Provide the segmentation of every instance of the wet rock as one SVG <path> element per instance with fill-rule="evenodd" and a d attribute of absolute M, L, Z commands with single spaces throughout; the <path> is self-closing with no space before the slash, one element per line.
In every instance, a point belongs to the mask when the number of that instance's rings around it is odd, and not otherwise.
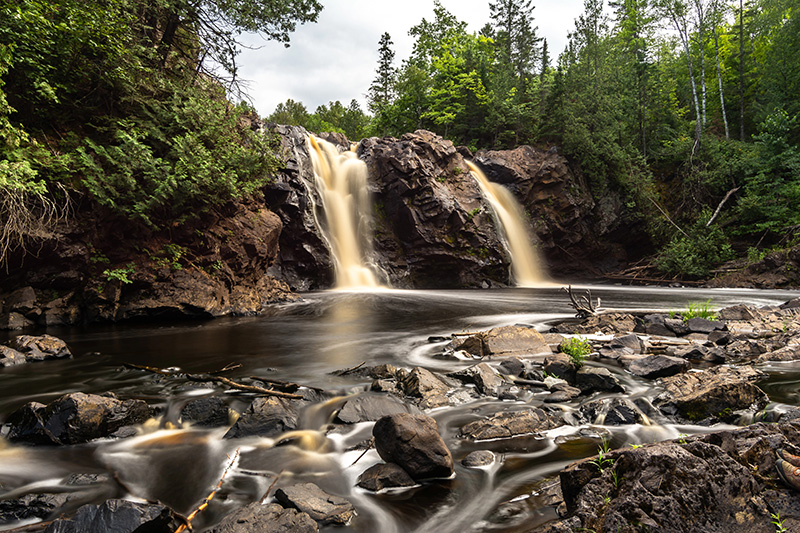
<path fill-rule="evenodd" d="M 768 403 L 768 396 L 753 383 L 767 377 L 764 373 L 752 367 L 717 367 L 701 372 L 689 372 L 662 379 L 666 391 L 656 398 L 655 405 L 666 415 L 678 415 L 685 419 L 695 422 L 710 418 L 728 421 L 735 411 L 751 409 L 760 410 Z"/>
<path fill-rule="evenodd" d="M 635 334 L 628 334 L 615 337 L 608 343 L 608 346 L 612 348 L 628 348 L 635 354 L 640 354 L 645 352 L 645 345 L 641 338 L 640 338 Z"/>
<path fill-rule="evenodd" d="M 221 398 L 215 396 L 190 400 L 182 409 L 180 414 L 182 422 L 188 422 L 194 425 L 202 427 L 214 427 L 227 426 L 230 422 L 229 409 L 227 403 Z"/>
<path fill-rule="evenodd" d="M 319 526 L 308 514 L 293 508 L 287 509 L 276 503 L 264 505 L 256 502 L 234 511 L 225 516 L 217 525 L 210 529 L 208 533 L 314 533 L 319 531 Z"/>
<path fill-rule="evenodd" d="M 6 523 L 34 518 L 45 519 L 53 515 L 53 513 L 64 507 L 76 495 L 68 493 L 44 493 L 40 494 L 28 494 L 16 499 L 8 499 L 0 500 L 0 523 Z"/>
<path fill-rule="evenodd" d="M 626 333 L 634 331 L 636 324 L 635 318 L 631 315 L 623 313 L 605 313 L 600 315 L 589 317 L 579 324 L 563 324 L 556 327 L 559 333 L 566 333 L 593 334 L 598 332 L 606 334 L 619 333 Z"/>
<path fill-rule="evenodd" d="M 150 417 L 150 411 L 146 403 L 140 400 L 129 400 L 121 401 L 115 398 L 81 393 L 71 393 L 61 397 L 46 406 L 36 402 L 28 403 L 10 415 L 7 422 L 10 426 L 8 440 L 38 444 L 74 444 L 83 443 L 95 439 L 109 436 L 122 427 L 142 423 Z"/>
<path fill-rule="evenodd" d="M 760 316 L 760 312 L 756 309 L 742 304 L 738 304 L 730 307 L 724 308 L 718 311 L 717 314 L 720 320 L 729 321 L 748 321 L 755 320 Z"/>
<path fill-rule="evenodd" d="M 720 330 L 714 330 L 708 334 L 707 340 L 719 346 L 724 346 L 731 342 L 733 338 L 729 332 Z"/>
<path fill-rule="evenodd" d="M 496 395 L 503 384 L 503 381 L 487 363 L 481 363 L 450 375 L 462 381 L 474 383 L 478 392 L 484 395 Z"/>
<path fill-rule="evenodd" d="M 372 393 L 363 393 L 347 401 L 342 407 L 336 417 L 338 421 L 349 424 L 370 421 L 375 421 L 385 416 L 400 413 L 405 413 L 420 414 L 419 409 L 412 405 L 404 403 L 402 400 L 390 394 Z"/>
<path fill-rule="evenodd" d="M 449 403 L 447 396 L 449 389 L 448 385 L 427 369 L 416 367 L 406 375 L 402 377 L 401 381 L 405 394 L 419 399 L 419 408 L 426 409 L 448 405 Z"/>
<path fill-rule="evenodd" d="M 369 468 L 360 475 L 357 481 L 357 485 L 367 490 L 376 492 L 388 488 L 393 488 L 414 486 L 417 483 L 410 477 L 408 473 L 399 466 L 393 463 L 379 463 Z"/>
<path fill-rule="evenodd" d="M 100 505 L 85 505 L 78 510 L 74 517 L 67 519 L 59 519 L 53 522 L 45 529 L 45 533 L 131 533 L 135 532 L 162 533 L 168 533 L 174 531 L 181 523 L 169 508 L 160 504 L 139 503 L 125 500 L 111 499 Z"/>
<path fill-rule="evenodd" d="M 675 336 L 674 332 L 666 326 L 665 320 L 665 316 L 660 314 L 650 314 L 643 317 L 643 324 L 644 332 L 649 335 L 664 336 Z"/>
<path fill-rule="evenodd" d="M 18 289 L 10 293 L 5 299 L 3 306 L 4 312 L 16 312 L 22 315 L 25 315 L 38 310 L 36 293 L 33 287 L 27 286 Z"/>
<path fill-rule="evenodd" d="M 384 461 L 397 464 L 416 480 L 431 478 L 449 477 L 453 472 L 453 462 L 451 454 L 440 435 L 436 421 L 428 416 L 402 413 L 385 417 L 377 421 L 373 429 L 376 450 Z"/>
<path fill-rule="evenodd" d="M 0 345 L 0 367 L 8 367 L 26 363 L 27 361 L 24 354 L 6 346 Z"/>
<path fill-rule="evenodd" d="M 459 436 L 471 440 L 480 440 L 504 438 L 533 434 L 563 425 L 563 421 L 560 416 L 549 414 L 540 408 L 535 408 L 522 411 L 509 411 L 497 413 L 491 416 L 468 423 L 460 429 Z"/>
<path fill-rule="evenodd" d="M 450 347 L 455 351 L 464 351 L 476 357 L 483 357 L 485 354 L 483 335 L 473 335 L 465 338 L 457 335 L 450 344 Z"/>
<path fill-rule="evenodd" d="M 785 302 L 778 307 L 781 309 L 796 309 L 800 308 L 800 297 L 797 297 Z"/>
<path fill-rule="evenodd" d="M 677 336 L 683 336 L 688 334 L 692 331 L 682 319 L 672 318 L 665 318 L 664 325 L 670 330 Z"/>
<path fill-rule="evenodd" d="M 580 389 L 571 386 L 562 380 L 560 383 L 555 383 L 549 386 L 550 394 L 542 400 L 546 403 L 562 403 L 571 401 L 579 397 L 582 391 Z"/>
<path fill-rule="evenodd" d="M 245 412 L 228 431 L 223 438 L 239 438 L 251 436 L 273 437 L 297 428 L 298 412 L 296 404 L 286 399 L 277 397 L 268 397 L 255 399 Z"/>
<path fill-rule="evenodd" d="M 349 501 L 339 496 L 329 494 L 313 483 L 300 483 L 289 487 L 276 489 L 275 499 L 285 507 L 295 508 L 308 515 L 313 519 L 323 525 L 332 524 L 342 526 L 347 525 L 356 514 L 355 509 Z"/>
<path fill-rule="evenodd" d="M 516 377 L 521 376 L 525 373 L 526 367 L 523 361 L 516 357 L 510 357 L 505 359 L 500 363 L 499 367 L 501 371 L 508 375 Z"/>
<path fill-rule="evenodd" d="M 626 368 L 633 374 L 648 379 L 653 379 L 671 376 L 688 370 L 690 366 L 686 359 L 662 355 L 650 355 L 632 361 Z"/>
<path fill-rule="evenodd" d="M 4 313 L 0 314 L 0 330 L 21 330 L 33 326 L 34 322 L 28 319 L 20 313 L 14 312 Z"/>
<path fill-rule="evenodd" d="M 484 339 L 484 344 L 486 348 L 486 352 L 493 357 L 502 357 L 548 353 L 552 352 L 548 344 L 542 335 L 533 328 L 518 326 L 502 326 L 486 332 Z"/>
<path fill-rule="evenodd" d="M 475 468 L 490 465 L 494 463 L 496 458 L 493 452 L 486 450 L 477 450 L 470 453 L 462 459 L 461 464 L 466 467 Z"/>
<path fill-rule="evenodd" d="M 759 362 L 764 362 L 793 361 L 800 360 L 800 344 L 793 344 L 782 347 L 776 350 L 765 353 L 759 356 L 756 361 Z"/>
<path fill-rule="evenodd" d="M 700 344 L 693 343 L 683 346 L 672 346 L 667 349 L 667 353 L 674 357 L 692 360 L 702 360 L 708 354 L 708 348 Z"/>
<path fill-rule="evenodd" d="M 14 338 L 11 343 L 11 347 L 23 354 L 28 362 L 35 361 L 42 361 L 51 359 L 68 358 L 72 356 L 71 352 L 64 341 L 55 337 L 48 335 L 37 336 L 21 335 Z"/>
<path fill-rule="evenodd" d="M 593 367 L 583 366 L 577 371 L 575 379 L 576 386 L 584 393 L 595 391 L 624 392 L 623 388 L 616 377 L 607 368 L 601 367 Z"/>
<path fill-rule="evenodd" d="M 579 411 L 581 420 L 588 424 L 593 424 L 615 426 L 636 424 L 640 424 L 644 422 L 644 418 L 639 410 L 630 401 L 619 398 L 612 398 L 592 401 L 581 406 Z"/>
<path fill-rule="evenodd" d="M 399 395 L 402 395 L 402 391 L 399 383 L 394 379 L 376 379 L 371 383 L 369 391 L 380 393 L 387 393 Z"/>
<path fill-rule="evenodd" d="M 563 353 L 558 353 L 546 356 L 545 356 L 543 370 L 550 376 L 554 376 L 565 380 L 570 383 L 575 383 L 575 376 L 578 369 L 577 365 L 572 360 L 569 356 Z"/>
<path fill-rule="evenodd" d="M 686 321 L 686 325 L 692 333 L 699 333 L 708 334 L 716 330 L 721 330 L 725 329 L 725 324 L 722 322 L 699 317 L 695 317 Z"/>

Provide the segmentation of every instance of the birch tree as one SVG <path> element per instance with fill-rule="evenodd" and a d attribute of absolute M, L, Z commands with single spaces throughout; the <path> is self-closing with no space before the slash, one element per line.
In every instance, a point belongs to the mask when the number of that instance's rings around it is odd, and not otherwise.
<path fill-rule="evenodd" d="M 711 0 L 710 7 L 711 12 L 710 17 L 712 24 L 712 29 L 714 42 L 716 71 L 719 91 L 721 113 L 723 120 L 726 140 L 730 140 L 730 134 L 725 103 L 721 64 L 720 59 L 719 34 L 719 28 L 720 24 L 723 20 L 724 14 L 724 7 L 719 0 Z"/>

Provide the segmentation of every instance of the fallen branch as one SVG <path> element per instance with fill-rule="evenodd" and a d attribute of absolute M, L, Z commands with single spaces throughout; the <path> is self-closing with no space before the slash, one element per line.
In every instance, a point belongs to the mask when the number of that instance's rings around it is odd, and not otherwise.
<path fill-rule="evenodd" d="M 283 474 L 284 470 L 281 470 L 276 476 L 275 478 L 268 488 L 259 501 L 259 503 L 263 505 L 265 503 L 269 496 L 269 494 L 276 484 L 281 475 Z"/>
<path fill-rule="evenodd" d="M 587 295 L 576 298 L 572 291 L 571 284 L 566 288 L 561 289 L 567 292 L 571 301 L 571 306 L 575 309 L 577 318 L 586 318 L 590 316 L 595 316 L 597 313 L 597 309 L 600 304 L 600 300 L 598 297 L 596 304 L 592 303 L 591 291 L 587 289 Z"/>
<path fill-rule="evenodd" d="M 374 445 L 375 441 L 374 436 L 372 439 L 371 438 L 367 447 L 363 452 L 348 468 L 352 467 L 353 466 L 362 458 L 363 458 Z"/>
<path fill-rule="evenodd" d="M 344 376 L 350 374 L 354 372 L 365 365 L 367 363 L 364 361 L 359 364 L 353 367 L 332 372 L 332 375 L 340 376 Z"/>
<path fill-rule="evenodd" d="M 740 189 L 740 187 L 736 187 L 728 191 L 717 207 L 713 214 L 706 224 L 706 227 L 710 227 L 710 226 L 716 218 L 721 210 L 723 206 L 730 198 L 734 194 Z"/>
<path fill-rule="evenodd" d="M 689 236 L 681 227 L 676 224 L 654 199 L 650 198 L 651 201 L 667 220 L 671 224 L 682 234 L 687 238 L 689 238 Z"/>
<path fill-rule="evenodd" d="M 239 454 L 239 448 L 237 448 L 233 456 L 234 457 L 229 457 L 229 461 L 219 481 L 212 491 L 195 510 L 186 517 L 186 522 L 177 528 L 174 533 L 181 533 L 187 529 L 191 530 L 191 521 L 201 512 L 206 508 L 215 495 L 221 488 L 224 480 L 230 470 L 233 466 Z"/>

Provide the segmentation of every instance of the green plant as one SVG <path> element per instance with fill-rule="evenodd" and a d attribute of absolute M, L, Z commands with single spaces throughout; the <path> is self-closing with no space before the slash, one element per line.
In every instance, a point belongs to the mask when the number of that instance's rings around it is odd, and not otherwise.
<path fill-rule="evenodd" d="M 788 529 L 784 525 L 784 520 L 780 516 L 779 512 L 771 513 L 771 518 L 773 519 L 771 523 L 776 527 L 776 533 L 787 533 Z"/>
<path fill-rule="evenodd" d="M 598 448 L 598 454 L 596 458 L 590 461 L 590 463 L 596 466 L 601 473 L 608 467 L 613 464 L 613 460 L 608 457 L 607 456 L 610 450 L 608 440 L 604 439 L 601 444 Z"/>
<path fill-rule="evenodd" d="M 133 263 L 129 263 L 126 267 L 122 268 L 112 269 L 106 269 L 103 273 L 106 277 L 108 281 L 120 281 L 121 283 L 128 284 L 132 283 L 132 281 L 129 277 L 135 272 L 135 266 Z"/>
<path fill-rule="evenodd" d="M 678 442 L 683 445 L 687 444 L 687 440 L 688 435 L 684 433 L 680 433 L 682 434 L 679 434 L 679 440 Z"/>
<path fill-rule="evenodd" d="M 576 336 L 568 339 L 564 339 L 559 346 L 559 351 L 570 356 L 571 361 L 578 366 L 582 366 L 586 358 L 592 351 L 592 347 L 588 340 L 580 336 Z"/>
<path fill-rule="evenodd" d="M 634 449 L 637 449 L 642 447 L 642 445 L 640 444 L 629 444 L 630 447 Z"/>
<path fill-rule="evenodd" d="M 711 298 L 704 302 L 690 302 L 688 305 L 686 310 L 682 312 L 682 315 L 684 322 L 692 318 L 705 318 L 709 320 L 716 320 L 717 317 L 715 312 L 710 309 Z"/>
<path fill-rule="evenodd" d="M 612 478 L 615 488 L 618 488 L 621 480 L 621 478 L 618 474 L 616 470 L 615 470 L 613 471 L 612 472 Z"/>

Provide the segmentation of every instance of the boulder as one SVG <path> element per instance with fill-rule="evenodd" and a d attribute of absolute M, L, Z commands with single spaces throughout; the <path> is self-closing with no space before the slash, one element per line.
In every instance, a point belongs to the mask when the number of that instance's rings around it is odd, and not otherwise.
<path fill-rule="evenodd" d="M 569 383 L 575 383 L 575 378 L 578 368 L 577 364 L 573 362 L 571 358 L 567 354 L 561 353 L 556 353 L 545 357 L 543 369 L 549 376 L 554 376 L 563 379 Z"/>
<path fill-rule="evenodd" d="M 139 503 L 126 500 L 112 499 L 100 505 L 86 505 L 80 508 L 71 519 L 57 519 L 45 528 L 45 533 L 140 533 L 171 533 L 182 523 L 169 508 L 161 504 Z"/>
<path fill-rule="evenodd" d="M 28 403 L 10 415 L 7 422 L 10 426 L 8 439 L 12 441 L 51 445 L 71 445 L 109 436 L 122 427 L 144 423 L 150 416 L 150 411 L 146 403 L 140 400 L 128 400 L 122 401 L 115 398 L 81 393 L 72 393 L 63 396 L 47 405 L 35 402 Z"/>
<path fill-rule="evenodd" d="M 683 336 L 688 334 L 692 331 L 683 320 L 678 318 L 665 318 L 664 325 L 670 330 L 677 336 Z"/>
<path fill-rule="evenodd" d="M 488 450 L 477 450 L 470 453 L 462 459 L 461 464 L 466 467 L 471 468 L 477 468 L 490 465 L 494 463 L 496 459 L 496 457 L 494 453 Z"/>
<path fill-rule="evenodd" d="M 485 333 L 484 342 L 486 353 L 494 357 L 502 357 L 553 353 L 543 336 L 533 328 L 518 326 L 503 326 L 491 330 Z"/>
<path fill-rule="evenodd" d="M 239 438 L 251 436 L 273 437 L 297 428 L 298 414 L 297 404 L 287 399 L 276 397 L 268 397 L 255 399 L 248 408 L 222 438 Z"/>
<path fill-rule="evenodd" d="M 360 475 L 357 481 L 357 485 L 367 490 L 375 492 L 389 488 L 407 487 L 416 485 L 416 482 L 410 477 L 408 473 L 399 466 L 393 463 L 379 463 L 369 468 Z"/>
<path fill-rule="evenodd" d="M 4 313 L 0 314 L 0 330 L 21 330 L 33 326 L 34 322 L 30 320 L 21 314 L 16 312 L 12 312 L 8 313 Z"/>
<path fill-rule="evenodd" d="M 632 374 L 648 379 L 653 379 L 671 376 L 688 370 L 690 366 L 688 362 L 682 358 L 656 354 L 646 356 L 631 361 L 627 368 Z"/>
<path fill-rule="evenodd" d="M 461 427 L 458 433 L 460 437 L 471 440 L 481 440 L 516 437 L 516 436 L 529 435 L 555 428 L 564 424 L 560 416 L 550 414 L 539 408 L 534 408 L 521 411 L 504 411 L 485 418 L 473 421 Z"/>
<path fill-rule="evenodd" d="M 644 423 L 644 418 L 639 409 L 628 400 L 619 398 L 613 398 L 611 399 L 603 399 L 590 402 L 581 406 L 579 411 L 581 420 L 588 424 L 615 426 L 636 424 L 640 424 Z"/>
<path fill-rule="evenodd" d="M 484 335 L 472 335 L 467 337 L 456 336 L 449 346 L 454 351 L 464 351 L 476 357 L 482 358 L 485 354 L 484 343 Z"/>
<path fill-rule="evenodd" d="M 665 378 L 662 383 L 666 390 L 656 398 L 654 404 L 666 415 L 677 415 L 687 420 L 696 422 L 707 419 L 720 419 L 724 421 L 735 420 L 735 411 L 752 409 L 757 411 L 765 407 L 769 400 L 766 394 L 753 383 L 767 377 L 764 373 L 752 367 L 715 367 L 701 372 L 688 372 Z"/>
<path fill-rule="evenodd" d="M 675 336 L 675 333 L 666 326 L 666 316 L 659 314 L 650 314 L 643 317 L 642 325 L 645 333 L 649 335 L 662 336 Z"/>
<path fill-rule="evenodd" d="M 21 335 L 14 338 L 10 346 L 24 355 L 27 361 L 42 361 L 51 359 L 68 358 L 72 356 L 71 352 L 64 341 L 55 337 L 48 335 L 37 336 Z"/>
<path fill-rule="evenodd" d="M 709 349 L 702 344 L 690 343 L 691 344 L 680 346 L 672 346 L 668 347 L 667 351 L 672 357 L 694 360 L 703 360 L 708 353 Z"/>
<path fill-rule="evenodd" d="M 200 398 L 191 400 L 181 409 L 180 415 L 183 422 L 187 422 L 200 427 L 217 427 L 229 425 L 230 421 L 229 407 L 223 399 L 214 395 L 213 397 Z"/>
<path fill-rule="evenodd" d="M 633 331 L 636 327 L 636 319 L 631 315 L 623 313 L 606 313 L 595 316 L 592 316 L 585 319 L 579 324 L 574 324 L 567 322 L 562 323 L 555 328 L 559 333 L 578 334 L 593 334 L 598 332 L 606 334 L 619 333 L 628 333 Z"/>
<path fill-rule="evenodd" d="M 716 330 L 722 330 L 726 327 L 724 323 L 716 320 L 711 320 L 699 317 L 695 317 L 686 321 L 686 325 L 691 332 L 696 333 L 708 334 Z"/>
<path fill-rule="evenodd" d="M 717 313 L 718 319 L 725 321 L 750 321 L 755 320 L 760 317 L 761 313 L 756 309 L 742 304 L 738 304 L 726 308 L 720 309 Z"/>
<path fill-rule="evenodd" d="M 449 477 L 453 472 L 453 462 L 451 454 L 440 435 L 436 421 L 424 415 L 415 415 L 403 413 L 384 417 L 377 421 L 373 429 L 376 450 L 384 461 L 397 464 L 416 480 L 431 478 Z"/>
<path fill-rule="evenodd" d="M 287 509 L 276 503 L 264 505 L 255 502 L 229 513 L 215 526 L 207 531 L 210 533 L 314 533 L 319 531 L 319 525 L 308 514 L 293 508 Z"/>
<path fill-rule="evenodd" d="M 595 391 L 620 392 L 624 392 L 623 388 L 616 377 L 607 368 L 601 367 L 590 367 L 585 365 L 577 371 L 575 379 L 575 384 L 583 393 L 587 393 Z"/>
<path fill-rule="evenodd" d="M 8 367 L 26 363 L 27 361 L 25 355 L 13 349 L 6 346 L 0 345 L 0 367 Z"/>
<path fill-rule="evenodd" d="M 406 375 L 402 377 L 401 382 L 406 395 L 419 399 L 419 408 L 426 409 L 444 406 L 449 404 L 447 393 L 449 389 L 448 385 L 427 369 L 420 367 L 415 367 Z"/>
<path fill-rule="evenodd" d="M 485 363 L 480 363 L 458 372 L 451 374 L 451 376 L 463 381 L 475 384 L 476 388 L 481 394 L 493 396 L 497 394 L 500 388 L 503 384 L 503 381 L 489 365 Z"/>
<path fill-rule="evenodd" d="M 522 376 L 525 373 L 526 367 L 525 363 L 520 359 L 516 357 L 509 357 L 504 359 L 499 365 L 499 370 L 509 376 L 516 377 Z"/>
<path fill-rule="evenodd" d="M 405 403 L 395 396 L 385 393 L 363 393 L 346 401 L 338 413 L 336 419 L 341 422 L 348 424 L 371 421 L 375 421 L 385 416 L 403 412 L 407 413 L 420 414 L 419 409 L 412 405 Z"/>
<path fill-rule="evenodd" d="M 314 483 L 300 483 L 288 487 L 276 489 L 275 499 L 286 508 L 294 508 L 306 514 L 319 523 L 323 525 L 331 524 L 341 526 L 347 525 L 356 514 L 355 509 L 351 503 L 344 498 L 327 493 Z"/>
<path fill-rule="evenodd" d="M 608 344 L 609 347 L 614 348 L 626 348 L 630 349 L 632 353 L 636 354 L 645 353 L 645 344 L 639 336 L 635 334 L 629 334 L 627 335 L 622 335 L 614 337 Z"/>
<path fill-rule="evenodd" d="M 582 391 L 575 387 L 573 387 L 562 381 L 561 383 L 553 385 L 549 388 L 550 394 L 543 399 L 544 403 L 563 403 L 572 401 L 579 397 Z"/>

